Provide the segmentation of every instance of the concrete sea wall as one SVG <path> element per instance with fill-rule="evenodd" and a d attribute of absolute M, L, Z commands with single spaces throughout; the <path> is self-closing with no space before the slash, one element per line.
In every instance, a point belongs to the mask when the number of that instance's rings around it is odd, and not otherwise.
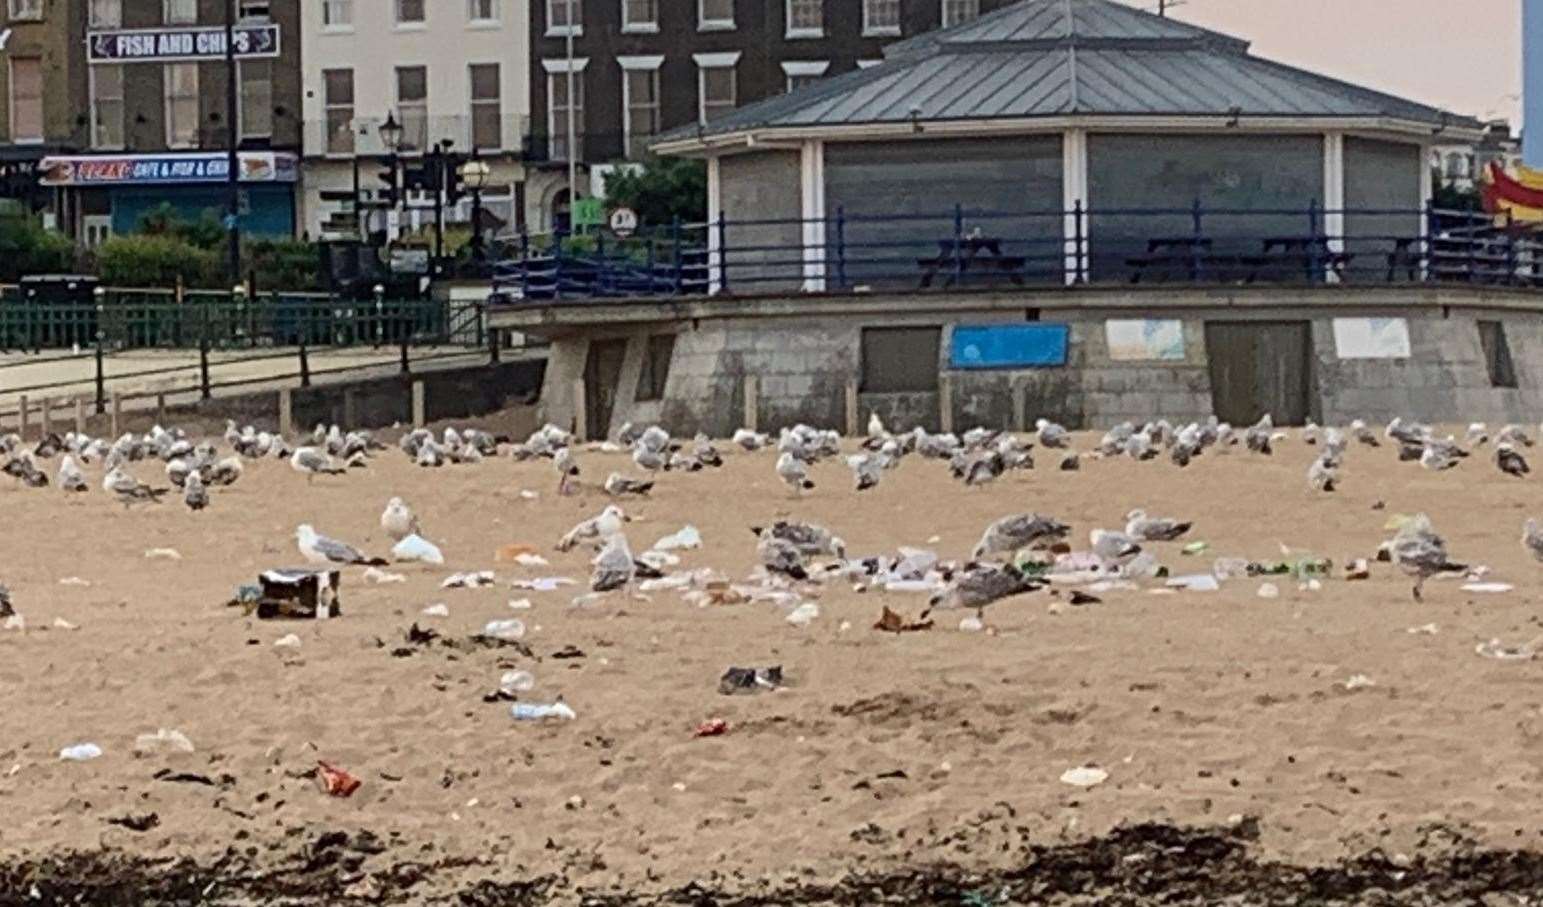
<path fill-rule="evenodd" d="M 892 428 L 1029 427 L 1041 415 L 1072 427 L 1099 427 L 1123 420 L 1229 418 L 1236 422 L 1270 410 L 1282 424 L 1310 418 L 1329 425 L 1360 418 L 1379 423 L 1399 414 L 1437 421 L 1536 421 L 1543 413 L 1543 293 L 1466 287 L 1375 288 L 1095 288 L 998 293 L 820 297 L 792 296 L 572 306 L 501 312 L 494 321 L 552 340 L 540 409 L 542 418 L 569 426 L 587 415 L 591 433 L 612 433 L 625 422 L 659 422 L 680 435 L 701 430 L 720 437 L 747 423 L 770 431 L 798 422 L 849 429 L 877 411 Z M 958 330 L 1026 326 L 1064 333 L 1064 358 L 1030 367 L 957 368 L 953 360 Z M 606 341 L 626 344 L 619 378 L 611 381 L 592 367 L 591 346 Z M 649 362 L 650 338 L 674 337 L 667 363 Z M 645 399 L 642 375 L 668 369 L 658 399 Z"/>

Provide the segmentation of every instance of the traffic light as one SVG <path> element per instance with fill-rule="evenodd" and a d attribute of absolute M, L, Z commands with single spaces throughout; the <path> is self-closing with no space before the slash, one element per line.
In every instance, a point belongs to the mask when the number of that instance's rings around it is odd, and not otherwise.
<path fill-rule="evenodd" d="M 398 203 L 399 197 L 398 171 L 394 163 L 386 169 L 379 172 L 378 177 L 386 187 L 380 194 L 387 203 L 394 206 Z"/>
<path fill-rule="evenodd" d="M 467 194 L 463 179 L 460 174 L 461 166 L 466 159 L 464 155 L 454 154 L 446 154 L 442 162 L 444 170 L 444 178 L 447 204 L 454 205 Z"/>

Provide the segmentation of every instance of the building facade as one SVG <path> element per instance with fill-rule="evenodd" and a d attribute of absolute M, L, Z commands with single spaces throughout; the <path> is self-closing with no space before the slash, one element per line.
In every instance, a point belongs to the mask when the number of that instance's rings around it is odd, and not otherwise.
<path fill-rule="evenodd" d="M 606 164 L 642 158 L 653 135 L 694 123 L 705 124 L 743 105 L 878 62 L 886 44 L 944 26 L 956 25 L 1008 4 L 1010 0 L 531 0 L 531 132 L 526 154 L 535 173 L 531 181 L 533 229 L 546 229 L 565 221 L 568 204 L 567 163 L 573 157 L 597 176 Z M 580 178 L 580 195 L 596 192 L 598 180 Z M 569 148 L 570 117 L 574 138 Z"/>
<path fill-rule="evenodd" d="M 1437 144 L 1432 148 L 1431 167 L 1441 185 L 1462 192 L 1472 192 L 1481 185 L 1491 164 L 1498 164 L 1502 170 L 1513 173 L 1522 160 L 1522 143 L 1519 136 L 1513 136 L 1509 122 L 1505 120 L 1496 120 L 1486 123 L 1483 137 L 1478 143 Z"/>
<path fill-rule="evenodd" d="M 437 149 L 464 156 L 474 152 L 491 168 L 483 194 L 485 232 L 513 230 L 521 221 L 524 173 L 520 152 L 528 106 L 528 20 L 524 0 L 305 0 L 302 20 L 305 138 L 305 231 L 313 238 L 356 238 L 361 232 L 399 235 L 428 229 L 436 217 L 433 190 L 407 190 L 404 209 L 392 214 L 380 201 L 387 186 L 381 177 L 391 151 L 380 130 L 388 117 L 402 127 L 398 161 L 408 173 L 423 168 L 427 154 Z M 446 224 L 468 223 L 472 214 L 469 200 L 445 209 Z M 355 198 L 363 202 L 358 216 L 353 215 Z"/>
<path fill-rule="evenodd" d="M 225 57 L 225 3 L 220 0 L 81 0 L 69 4 L 66 64 L 53 90 L 72 119 L 68 153 L 48 155 L 41 164 L 40 183 L 56 191 L 55 208 L 61 227 L 89 247 L 116 233 L 134 232 L 146 214 L 167 204 L 182 218 L 225 217 L 228 202 L 226 154 L 229 146 L 228 86 L 235 80 L 240 226 L 249 235 L 292 236 L 297 222 L 298 155 L 302 136 L 298 29 L 301 0 L 234 0 L 236 62 L 233 73 Z"/>
<path fill-rule="evenodd" d="M 72 42 L 83 11 L 80 4 L 66 0 L 6 0 L 0 8 L 0 33 L 5 34 L 4 53 L 0 55 L 0 127 L 4 137 L 0 144 L 0 198 L 14 199 L 37 211 L 50 203 L 53 193 L 38 185 L 38 166 L 45 155 L 78 148 L 87 130 L 72 90 L 78 81 L 79 56 Z"/>

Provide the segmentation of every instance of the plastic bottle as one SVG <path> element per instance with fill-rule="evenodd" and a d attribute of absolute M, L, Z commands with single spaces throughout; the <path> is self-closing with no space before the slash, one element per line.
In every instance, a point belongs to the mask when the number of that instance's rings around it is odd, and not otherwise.
<path fill-rule="evenodd" d="M 507 695 L 513 695 L 531 690 L 535 684 L 535 678 L 530 672 L 521 670 L 512 670 L 503 674 L 499 685 L 500 691 Z"/>
<path fill-rule="evenodd" d="M 85 762 L 99 757 L 104 754 L 100 747 L 92 743 L 83 743 L 64 748 L 60 751 L 59 758 L 64 761 Z"/>
<path fill-rule="evenodd" d="M 572 720 L 576 719 L 576 713 L 562 701 L 548 704 L 517 703 L 511 707 L 511 715 L 513 719 L 519 721 Z"/>
<path fill-rule="evenodd" d="M 488 621 L 481 634 L 488 638 L 506 641 L 515 641 L 521 639 L 525 635 L 526 629 L 525 625 L 520 619 L 508 619 Z"/>

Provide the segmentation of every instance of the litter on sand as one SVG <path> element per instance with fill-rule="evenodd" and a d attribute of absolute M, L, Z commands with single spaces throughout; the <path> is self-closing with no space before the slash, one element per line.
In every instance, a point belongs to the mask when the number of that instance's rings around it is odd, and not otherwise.
<path fill-rule="evenodd" d="M 64 761 L 81 762 L 93 760 L 103 755 L 103 750 L 97 745 L 93 743 L 83 743 L 62 748 L 59 754 L 59 760 Z"/>
<path fill-rule="evenodd" d="M 1476 653 L 1482 657 L 1498 660 L 1509 661 L 1531 660 L 1537 656 L 1537 639 L 1519 646 L 1506 646 L 1498 639 L 1491 639 L 1476 646 Z"/>
<path fill-rule="evenodd" d="M 1492 594 L 1510 592 L 1515 588 L 1512 584 L 1500 582 L 1470 582 L 1461 586 L 1462 590 L 1468 592 Z"/>
<path fill-rule="evenodd" d="M 1219 584 L 1215 576 L 1211 574 L 1197 574 L 1169 578 L 1166 585 L 1171 588 L 1177 588 L 1192 591 L 1215 591 L 1219 590 Z"/>
<path fill-rule="evenodd" d="M 479 571 L 453 574 L 442 582 L 441 588 L 478 588 L 495 585 L 495 576 L 493 571 Z"/>
<path fill-rule="evenodd" d="M 434 565 L 443 565 L 445 561 L 441 550 L 432 543 L 415 534 L 404 538 L 393 547 L 391 553 L 393 560 L 401 562 L 419 562 Z"/>
<path fill-rule="evenodd" d="M 168 548 L 155 548 L 145 551 L 144 555 L 146 559 L 153 560 L 169 560 L 178 561 L 182 560 L 182 555 L 176 549 Z"/>
<path fill-rule="evenodd" d="M 575 580 L 565 577 L 543 577 L 531 580 L 515 580 L 511 582 L 511 587 L 515 589 L 543 592 L 555 591 L 564 586 L 575 585 Z"/>
<path fill-rule="evenodd" d="M 361 574 L 364 580 L 378 584 L 392 584 L 405 582 L 406 578 L 403 574 L 386 572 L 374 567 L 369 567 Z"/>
<path fill-rule="evenodd" d="M 426 616 L 441 617 L 448 617 L 450 612 L 447 605 L 443 603 L 435 603 L 422 609 L 422 614 Z"/>
<path fill-rule="evenodd" d="M 671 535 L 659 539 L 652 547 L 656 550 L 666 551 L 692 549 L 700 548 L 702 544 L 702 537 L 694 525 L 687 525 L 679 531 Z"/>
<path fill-rule="evenodd" d="M 1061 782 L 1073 786 L 1086 789 L 1099 785 L 1108 779 L 1108 771 L 1092 766 L 1083 766 L 1066 770 L 1060 777 Z"/>

